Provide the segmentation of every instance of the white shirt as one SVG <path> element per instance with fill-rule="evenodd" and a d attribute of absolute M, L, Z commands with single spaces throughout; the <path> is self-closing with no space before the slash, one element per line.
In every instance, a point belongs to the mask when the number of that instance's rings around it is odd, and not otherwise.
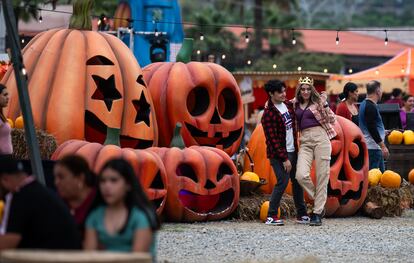
<path fill-rule="evenodd" d="M 294 142 L 293 129 L 292 125 L 293 125 L 292 119 L 288 111 L 288 109 L 284 102 L 279 104 L 275 104 L 275 106 L 281 114 L 283 119 L 285 123 L 286 131 L 286 148 L 287 152 L 294 152 L 295 150 Z"/>

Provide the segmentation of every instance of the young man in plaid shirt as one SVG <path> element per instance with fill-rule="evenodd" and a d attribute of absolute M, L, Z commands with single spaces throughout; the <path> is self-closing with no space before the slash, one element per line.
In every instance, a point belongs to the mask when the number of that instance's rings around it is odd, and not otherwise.
<path fill-rule="evenodd" d="M 297 144 L 296 125 L 296 118 L 292 103 L 286 101 L 286 88 L 284 83 L 278 80 L 271 80 L 265 84 L 265 89 L 268 94 L 269 98 L 264 111 L 261 121 L 264 131 L 266 139 L 267 152 L 267 156 L 272 166 L 277 178 L 277 183 L 272 191 L 266 224 L 269 225 L 284 225 L 283 221 L 277 216 L 281 198 L 288 184 L 290 178 L 292 183 L 293 197 L 297 212 L 297 223 L 307 224 L 310 220 L 307 214 L 303 193 L 303 190 L 295 178 L 298 146 Z"/>

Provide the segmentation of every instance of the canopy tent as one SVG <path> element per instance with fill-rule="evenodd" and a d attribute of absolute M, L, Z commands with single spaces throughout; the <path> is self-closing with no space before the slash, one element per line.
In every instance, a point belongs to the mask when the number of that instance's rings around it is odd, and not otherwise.
<path fill-rule="evenodd" d="M 327 81 L 327 92 L 331 94 L 337 94 L 341 93 L 345 84 L 350 81 L 354 82 L 360 87 L 365 87 L 365 84 L 371 80 L 376 80 L 380 81 L 384 92 L 391 92 L 393 88 L 400 88 L 404 91 L 409 93 L 414 94 L 414 48 L 408 48 L 397 55 L 388 61 L 376 67 L 371 68 L 364 71 L 349 75 L 344 76 L 340 75 L 332 75 Z M 365 93 L 365 90 L 361 90 L 361 93 Z"/>

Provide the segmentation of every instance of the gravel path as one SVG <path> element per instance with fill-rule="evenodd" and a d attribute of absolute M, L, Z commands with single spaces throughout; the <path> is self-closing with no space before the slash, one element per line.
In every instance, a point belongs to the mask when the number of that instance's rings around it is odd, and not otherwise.
<path fill-rule="evenodd" d="M 402 217 L 377 220 L 359 217 L 336 219 L 324 219 L 322 227 L 313 227 L 295 224 L 292 220 L 285 221 L 285 227 L 267 226 L 258 222 L 244 222 L 228 221 L 188 224 L 164 224 L 163 228 L 158 234 L 158 260 L 162 262 L 261 262 L 364 262 L 414 262 L 414 210 L 409 210 Z"/>

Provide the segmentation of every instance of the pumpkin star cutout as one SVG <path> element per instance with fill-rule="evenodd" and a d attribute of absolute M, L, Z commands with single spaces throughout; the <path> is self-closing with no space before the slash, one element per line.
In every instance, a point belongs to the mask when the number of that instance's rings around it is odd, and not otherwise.
<path fill-rule="evenodd" d="M 139 100 L 133 100 L 132 102 L 137 113 L 135 120 L 135 123 L 138 123 L 142 121 L 149 127 L 150 125 L 150 121 L 149 117 L 150 113 L 150 105 L 147 101 L 144 95 L 144 92 L 141 92 L 141 95 Z"/>
<path fill-rule="evenodd" d="M 107 79 L 105 79 L 101 77 L 96 75 L 91 75 L 94 80 L 96 84 L 97 88 L 93 95 L 92 94 L 92 99 L 97 100 L 103 100 L 109 112 L 110 110 L 111 112 L 113 102 L 114 100 L 118 100 L 122 98 L 122 97 L 118 90 L 116 89 L 115 84 L 115 79 L 114 75 L 112 75 Z"/>

